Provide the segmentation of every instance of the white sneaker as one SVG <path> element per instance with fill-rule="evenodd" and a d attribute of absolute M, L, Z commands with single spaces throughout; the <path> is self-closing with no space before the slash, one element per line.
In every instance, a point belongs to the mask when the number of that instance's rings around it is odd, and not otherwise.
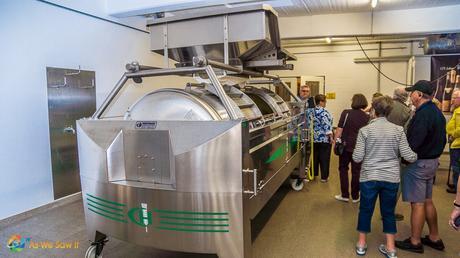
<path fill-rule="evenodd" d="M 343 195 L 340 194 L 339 195 L 335 195 L 335 199 L 339 201 L 348 202 L 349 200 L 349 198 L 345 198 L 341 196 Z"/>
<path fill-rule="evenodd" d="M 381 244 L 379 247 L 379 251 L 388 258 L 397 258 L 397 255 L 396 250 L 392 251 L 390 251 L 386 248 L 385 244 Z"/>
<path fill-rule="evenodd" d="M 321 179 L 321 182 L 324 183 L 328 182 L 328 180 L 326 179 Z"/>
<path fill-rule="evenodd" d="M 359 203 L 360 202 L 360 198 L 356 199 L 352 199 L 352 203 Z"/>
<path fill-rule="evenodd" d="M 364 256 L 366 254 L 367 250 L 367 245 L 366 245 L 362 247 L 357 244 L 356 243 L 355 251 L 356 249 L 356 254 L 360 256 Z"/>

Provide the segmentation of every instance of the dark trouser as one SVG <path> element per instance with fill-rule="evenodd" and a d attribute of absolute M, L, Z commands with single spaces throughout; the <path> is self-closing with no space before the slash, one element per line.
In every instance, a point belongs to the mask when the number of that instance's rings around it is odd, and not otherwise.
<path fill-rule="evenodd" d="M 380 199 L 380 211 L 383 223 L 383 232 L 389 234 L 396 234 L 396 224 L 394 211 L 395 211 L 397 192 L 399 187 L 399 183 L 392 183 L 381 181 L 367 181 L 360 183 L 361 194 L 361 198 L 359 210 L 358 223 L 357 230 L 363 233 L 367 233 L 371 232 L 371 221 L 374 210 L 377 197 Z"/>
<path fill-rule="evenodd" d="M 318 177 L 319 171 L 319 165 L 321 168 L 321 179 L 328 179 L 329 175 L 329 170 L 331 151 L 331 144 L 327 143 L 314 143 L 314 175 Z"/>
<path fill-rule="evenodd" d="M 351 195 L 353 199 L 357 200 L 359 197 L 359 179 L 361 167 L 361 163 L 357 163 L 353 161 L 352 156 L 353 152 L 344 151 L 342 155 L 339 156 L 339 169 L 340 179 L 341 193 L 343 198 L 349 198 L 349 186 L 348 175 L 349 165 L 351 162 L 351 176 L 352 174 L 351 183 Z"/>
<path fill-rule="evenodd" d="M 455 189 L 457 189 L 458 186 L 457 185 L 460 172 L 460 149 L 450 149 L 450 159 L 452 175 L 453 184 Z"/>

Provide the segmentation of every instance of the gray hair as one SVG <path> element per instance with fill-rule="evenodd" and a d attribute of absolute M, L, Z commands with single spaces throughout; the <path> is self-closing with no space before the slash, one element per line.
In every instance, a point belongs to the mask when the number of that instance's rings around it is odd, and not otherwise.
<path fill-rule="evenodd" d="M 388 96 L 381 96 L 383 97 L 378 97 L 373 100 L 372 103 L 372 108 L 374 109 L 375 113 L 378 117 L 383 117 L 381 116 L 387 117 L 391 111 L 393 107 L 393 99 Z"/>
<path fill-rule="evenodd" d="M 404 87 L 398 87 L 394 89 L 393 98 L 394 100 L 398 100 L 403 102 L 407 101 L 409 94 L 405 89 Z"/>

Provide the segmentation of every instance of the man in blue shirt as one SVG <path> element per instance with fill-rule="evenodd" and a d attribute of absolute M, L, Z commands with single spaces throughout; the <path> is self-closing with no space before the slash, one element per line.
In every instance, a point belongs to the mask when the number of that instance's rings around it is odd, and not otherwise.
<path fill-rule="evenodd" d="M 446 131 L 445 126 L 446 122 L 442 113 L 431 100 L 432 87 L 429 81 L 422 80 L 417 82 L 414 86 L 405 89 L 410 92 L 410 98 L 413 104 L 417 108 L 415 114 L 409 123 L 407 133 L 408 141 L 411 148 L 418 156 L 418 160 L 414 163 L 408 165 L 403 173 L 402 180 L 403 181 L 402 188 L 403 201 L 411 203 L 411 236 L 403 241 L 395 241 L 398 248 L 418 253 L 423 253 L 424 249 L 422 244 L 429 246 L 437 250 L 442 250 L 445 248 L 443 243 L 439 236 L 437 217 L 437 212 L 432 199 L 432 190 L 434 177 L 439 163 L 438 159 L 443 152 L 446 142 Z M 429 234 L 422 238 L 421 236 L 425 220 L 429 228 Z"/>

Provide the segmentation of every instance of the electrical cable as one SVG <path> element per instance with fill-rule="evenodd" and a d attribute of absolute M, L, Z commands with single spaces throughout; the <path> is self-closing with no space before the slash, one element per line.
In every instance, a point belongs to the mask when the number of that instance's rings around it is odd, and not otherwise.
<path fill-rule="evenodd" d="M 309 165 L 309 169 L 307 175 L 307 177 L 310 181 L 314 179 L 314 158 L 313 160 L 314 154 L 314 127 L 313 122 L 314 124 L 314 108 L 313 111 L 310 115 L 310 138 L 310 152 Z"/>
<path fill-rule="evenodd" d="M 389 80 L 395 83 L 408 87 L 413 85 L 408 84 L 399 82 L 391 78 L 382 72 L 371 60 L 365 51 L 360 42 L 358 38 L 359 37 L 355 37 L 359 46 L 360 46 L 361 51 L 363 52 L 367 59 L 378 72 L 383 76 Z M 447 73 L 443 75 L 429 82 L 431 83 L 436 82 L 447 76 Z M 454 66 L 451 70 L 453 70 L 460 66 L 460 61 L 458 64 Z M 439 83 L 437 83 L 436 90 L 437 93 L 439 87 Z"/>
<path fill-rule="evenodd" d="M 371 60 L 365 51 L 360 42 L 358 38 L 359 37 L 355 37 L 357 41 L 357 42 L 361 49 L 367 59 L 378 72 L 383 76 L 389 80 L 397 84 L 402 85 L 407 87 L 412 85 L 404 83 L 402 83 L 391 78 L 382 72 Z"/>

